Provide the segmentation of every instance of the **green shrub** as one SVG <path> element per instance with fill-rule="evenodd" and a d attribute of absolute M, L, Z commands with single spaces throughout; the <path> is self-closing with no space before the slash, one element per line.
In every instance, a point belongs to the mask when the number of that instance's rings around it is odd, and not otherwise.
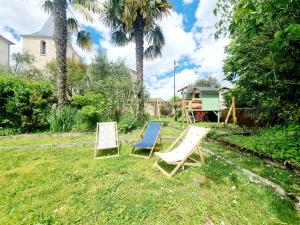
<path fill-rule="evenodd" d="M 120 118 L 119 124 L 118 122 L 118 127 L 121 133 L 126 133 L 143 126 L 145 122 L 146 121 L 150 118 L 149 117 L 148 115 L 144 115 L 143 117 L 138 116 L 131 113 L 128 113 L 124 115 Z"/>
<path fill-rule="evenodd" d="M 73 96 L 73 105 L 78 109 L 77 128 L 77 129 L 82 130 L 88 130 L 90 131 L 95 129 L 97 122 L 104 121 L 108 119 L 104 112 L 106 107 L 105 103 L 105 99 L 101 93 L 88 93 L 84 95 L 77 95 Z"/>
<path fill-rule="evenodd" d="M 67 106 L 61 109 L 52 109 L 48 118 L 48 121 L 50 125 L 50 131 L 55 132 L 67 132 L 72 130 L 72 128 L 76 125 L 77 115 L 77 110 L 69 106 Z"/>
<path fill-rule="evenodd" d="M 46 115 L 51 105 L 54 101 L 53 95 L 53 87 L 49 83 L 42 81 L 31 81 L 17 78 L 9 76 L 0 75 L 0 126 L 4 129 L 18 129 L 22 132 L 30 132 L 36 130 L 44 129 L 48 127 Z"/>
<path fill-rule="evenodd" d="M 17 134 L 21 133 L 19 129 L 8 128 L 4 128 L 6 129 L 0 127 L 0 136 L 14 135 Z"/>
<path fill-rule="evenodd" d="M 79 130 L 94 130 L 96 127 L 97 122 L 101 121 L 100 120 L 100 115 L 99 111 L 97 111 L 96 107 L 89 105 L 90 106 L 85 106 L 81 109 L 78 112 L 78 122 Z"/>

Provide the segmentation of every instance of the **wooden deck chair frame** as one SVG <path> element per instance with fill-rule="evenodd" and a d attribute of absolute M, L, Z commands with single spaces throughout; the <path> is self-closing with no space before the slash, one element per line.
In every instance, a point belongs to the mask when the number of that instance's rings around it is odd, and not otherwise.
<path fill-rule="evenodd" d="M 96 135 L 96 139 L 94 155 L 94 159 L 102 159 L 116 157 L 120 155 L 120 149 L 118 135 L 117 127 L 117 123 L 115 122 L 113 122 L 115 126 L 116 146 L 117 144 L 117 154 L 113 155 L 112 155 L 97 157 L 97 153 L 102 150 L 106 150 L 104 149 L 97 149 L 99 134 L 99 125 L 102 123 L 97 123 Z M 109 149 L 108 147 L 107 149 Z"/>
<path fill-rule="evenodd" d="M 187 166 L 201 166 L 205 164 L 203 154 L 199 145 L 203 139 L 200 139 L 193 147 L 191 151 L 182 161 L 172 163 L 168 163 L 166 164 L 172 165 L 176 165 L 176 167 L 170 172 L 168 172 L 159 165 L 159 161 L 164 161 L 163 159 L 159 158 L 158 159 L 155 163 L 155 166 L 164 174 L 168 177 L 170 178 L 177 172 L 180 167 Z M 181 134 L 171 145 L 166 151 L 167 152 L 171 151 L 182 139 L 187 133 L 189 129 L 189 126 L 188 128 L 184 130 Z M 199 161 L 191 157 L 192 154 L 194 153 L 196 152 L 199 154 L 201 161 Z M 187 160 L 191 160 L 193 162 L 187 162 Z"/>
<path fill-rule="evenodd" d="M 155 148 L 155 146 L 158 138 L 159 140 L 160 146 L 162 143 L 162 139 L 160 133 L 163 126 L 163 123 L 161 123 L 162 125 L 160 128 L 158 133 L 159 133 L 156 138 L 154 143 L 152 147 L 143 148 L 146 149 L 150 150 L 150 152 L 148 156 L 145 156 L 138 154 L 133 153 L 133 152 L 135 148 L 135 144 L 136 146 L 142 137 L 143 139 L 143 134 L 145 133 L 148 122 L 147 122 L 142 129 L 142 130 L 139 135 L 138 138 L 133 147 L 131 150 L 130 155 L 137 157 L 148 159 L 150 159 L 152 155 Z"/>

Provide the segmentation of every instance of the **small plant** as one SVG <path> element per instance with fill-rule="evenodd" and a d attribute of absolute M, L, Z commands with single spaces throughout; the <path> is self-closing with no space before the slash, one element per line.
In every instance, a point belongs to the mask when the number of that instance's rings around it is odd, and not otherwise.
<path fill-rule="evenodd" d="M 129 132 L 139 127 L 143 126 L 143 125 L 149 118 L 149 116 L 148 115 L 140 116 L 135 115 L 131 113 L 128 113 L 122 116 L 121 117 L 118 125 L 120 132 L 125 133 Z"/>
<path fill-rule="evenodd" d="M 61 109 L 55 109 L 51 110 L 48 120 L 48 121 L 50 125 L 50 131 L 55 132 L 66 132 L 71 131 L 75 123 L 77 115 L 75 109 L 69 106 L 67 106 Z"/>

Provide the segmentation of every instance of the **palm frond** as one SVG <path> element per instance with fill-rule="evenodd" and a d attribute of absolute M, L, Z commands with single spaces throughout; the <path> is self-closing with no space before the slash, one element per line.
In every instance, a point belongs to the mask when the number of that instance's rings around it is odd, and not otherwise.
<path fill-rule="evenodd" d="M 67 21 L 68 26 L 68 30 L 73 33 L 73 32 L 77 32 L 79 27 L 78 21 L 74 18 L 70 17 L 72 18 L 68 18 Z"/>
<path fill-rule="evenodd" d="M 152 45 L 158 46 L 162 48 L 162 45 L 163 47 L 165 43 L 165 39 L 162 31 L 160 27 L 161 26 L 155 25 L 146 33 L 146 38 L 149 44 Z"/>
<path fill-rule="evenodd" d="M 102 9 L 101 5 L 100 5 L 98 0 L 70 0 L 70 3 L 73 5 L 80 5 L 85 8 L 90 12 L 95 13 L 100 13 Z"/>
<path fill-rule="evenodd" d="M 43 11 L 49 14 L 53 11 L 53 4 L 52 0 L 43 0 L 41 3 L 41 7 Z"/>
<path fill-rule="evenodd" d="M 89 9 L 84 6 L 84 5 L 76 3 L 75 3 L 71 5 L 73 6 L 72 7 L 76 10 L 77 10 L 85 17 L 86 21 L 91 22 L 95 21 L 94 20 L 93 16 L 89 10 Z"/>
<path fill-rule="evenodd" d="M 162 56 L 162 51 L 160 50 L 162 50 L 161 46 L 154 45 L 150 45 L 144 52 L 144 57 L 147 59 L 152 60 L 158 57 Z"/>
<path fill-rule="evenodd" d="M 112 42 L 116 45 L 119 46 L 126 46 L 124 45 L 128 44 L 129 40 L 125 32 L 120 30 L 116 31 L 114 31 L 111 35 Z"/>
<path fill-rule="evenodd" d="M 93 42 L 89 32 L 87 32 L 83 30 L 77 32 L 77 38 L 76 42 L 79 47 L 85 50 L 92 50 L 93 46 Z"/>

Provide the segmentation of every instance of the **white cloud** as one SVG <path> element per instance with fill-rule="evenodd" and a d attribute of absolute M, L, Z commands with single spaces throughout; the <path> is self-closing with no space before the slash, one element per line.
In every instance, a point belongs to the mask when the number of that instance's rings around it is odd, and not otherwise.
<path fill-rule="evenodd" d="M 192 32 L 185 32 L 183 28 L 183 15 L 177 13 L 173 11 L 170 16 L 163 19 L 160 23 L 163 32 L 165 37 L 166 43 L 163 49 L 163 56 L 152 61 L 144 60 L 144 71 L 146 80 L 153 76 L 159 76 L 173 69 L 173 60 L 179 61 L 182 57 L 186 56 L 188 57 L 192 55 L 196 45 L 195 41 L 194 41 Z M 122 47 L 118 47 L 113 45 L 108 36 L 103 42 L 103 40 L 99 43 L 101 47 L 105 49 L 107 53 L 109 59 L 114 61 L 121 58 L 126 60 L 126 65 L 131 68 L 135 69 L 135 43 L 130 43 L 129 45 Z"/>
<path fill-rule="evenodd" d="M 183 23 L 185 15 L 172 11 L 171 15 L 163 19 L 160 23 L 165 36 L 166 44 L 163 50 L 163 57 L 150 61 L 145 60 L 144 65 L 145 81 L 153 97 L 159 96 L 167 99 L 173 96 L 173 77 L 164 77 L 173 71 L 173 60 L 179 61 L 182 60 L 182 66 L 192 63 L 197 67 L 193 69 L 185 69 L 176 75 L 177 84 L 182 86 L 177 86 L 176 89 L 195 81 L 203 73 L 212 75 L 216 77 L 221 81 L 224 77 L 222 70 L 224 56 L 224 46 L 228 44 L 230 40 L 226 39 L 214 40 L 214 34 L 215 30 L 214 25 L 218 19 L 213 14 L 213 9 L 215 8 L 216 0 L 200 0 L 195 14 L 196 20 L 193 29 L 189 32 L 185 31 Z M 0 0 L 0 34 L 15 42 L 16 46 L 13 47 L 13 51 L 21 50 L 22 42 L 17 40 L 5 27 L 11 27 L 19 34 L 30 34 L 40 29 L 48 17 L 40 8 L 40 1 L 32 0 Z M 125 62 L 128 67 L 134 69 L 135 67 L 135 45 L 132 43 L 124 47 L 117 47 L 112 44 L 109 35 L 111 30 L 100 22 L 97 15 L 94 23 L 86 22 L 82 16 L 75 12 L 76 18 L 85 26 L 91 27 L 101 34 L 101 40 L 96 43 L 92 52 L 84 52 L 75 45 L 72 46 L 84 57 L 86 62 L 91 62 L 98 48 L 102 48 L 106 50 L 109 59 L 115 61 L 121 58 L 126 60 Z M 183 0 L 183 4 L 190 4 L 194 0 Z"/>
<path fill-rule="evenodd" d="M 22 0 L 10 0 L 9 2 L 6 0 L 0 0 L 0 6 L 1 4 L 0 13 L 0 34 L 12 41 L 16 44 L 11 46 L 11 52 L 17 52 L 22 50 L 22 40 L 16 38 L 6 29 L 9 27 L 15 30 L 18 35 L 28 34 L 37 31 L 47 19 L 47 15 L 42 11 L 39 4 L 37 4 L 37 1 L 31 0 L 24 1 Z"/>
<path fill-rule="evenodd" d="M 169 100 L 174 94 L 174 78 L 173 76 L 164 78 L 159 80 L 156 77 L 152 76 L 146 85 L 151 94 L 152 97 L 160 97 L 166 100 Z M 201 77 L 197 72 L 196 70 L 190 69 L 185 69 L 185 70 L 175 74 L 175 85 L 176 95 L 179 96 L 181 95 L 176 91 L 190 84 L 194 83 L 197 79 Z"/>
<path fill-rule="evenodd" d="M 190 4 L 194 1 L 192 0 L 183 0 L 183 3 L 186 5 Z"/>
<path fill-rule="evenodd" d="M 219 18 L 213 15 L 213 11 L 216 6 L 216 0 L 201 0 L 196 11 L 195 15 L 197 20 L 193 28 L 194 36 L 198 46 L 194 53 L 191 61 L 199 67 L 197 71 L 200 73 L 207 73 L 212 76 L 216 77 L 222 84 L 228 86 L 228 82 L 223 81 L 224 75 L 222 69 L 224 60 L 226 56 L 224 52 L 224 48 L 230 43 L 230 39 L 226 38 L 215 39 L 214 34 L 216 30 L 215 25 Z"/>

